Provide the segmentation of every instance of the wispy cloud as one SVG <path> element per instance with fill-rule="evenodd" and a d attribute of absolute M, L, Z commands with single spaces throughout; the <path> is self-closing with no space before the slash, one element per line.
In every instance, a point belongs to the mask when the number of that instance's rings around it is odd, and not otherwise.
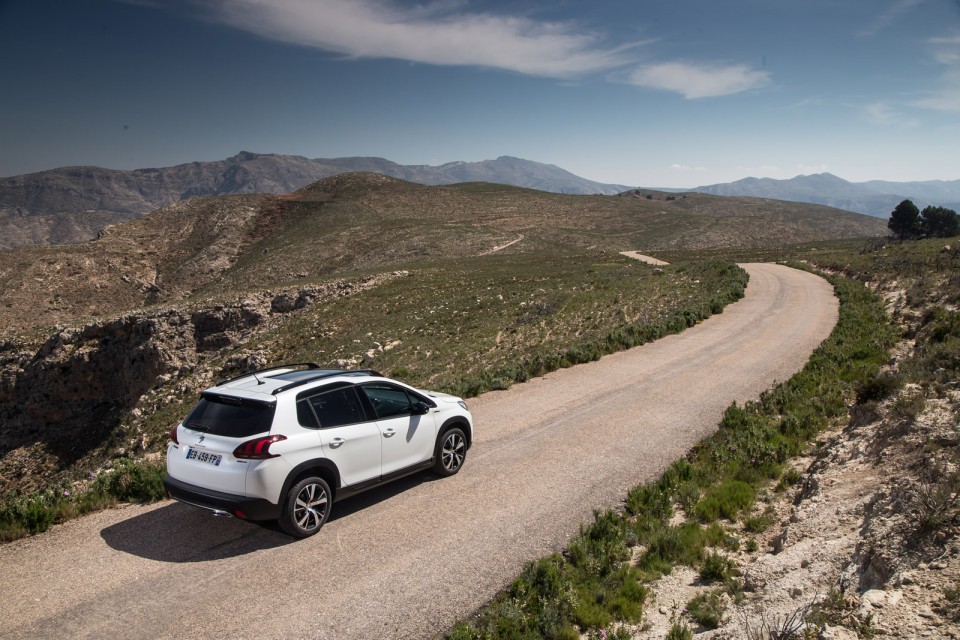
<path fill-rule="evenodd" d="M 592 74 L 607 74 L 612 81 L 626 78 L 629 84 L 678 92 L 689 99 L 728 95 L 768 84 L 769 74 L 741 65 L 713 66 L 682 62 L 651 63 L 631 71 L 641 58 L 637 49 L 654 41 L 610 43 L 604 33 L 586 30 L 574 22 L 538 21 L 523 16 L 471 11 L 467 0 L 435 0 L 408 6 L 396 0 L 183 0 L 200 9 L 207 19 L 269 39 L 321 49 L 350 58 L 390 58 L 426 64 L 487 67 L 564 80 L 576 80 Z M 148 4 L 157 0 L 121 0 Z"/>
<path fill-rule="evenodd" d="M 906 116 L 886 102 L 881 101 L 862 106 L 862 111 L 868 121 L 874 124 L 885 126 L 893 126 L 907 128 L 913 128 L 919 126 L 919 123 L 916 119 Z"/>
<path fill-rule="evenodd" d="M 887 28 L 895 24 L 898 19 L 905 13 L 918 6 L 924 3 L 927 0 L 897 0 L 883 11 L 872 18 L 869 23 L 857 32 L 857 35 L 861 37 L 870 37 L 876 35 Z"/>
<path fill-rule="evenodd" d="M 687 172 L 703 172 L 709 170 L 705 167 L 701 166 L 696 166 L 688 165 L 680 163 L 675 163 L 671 165 L 671 169 L 676 171 Z"/>
<path fill-rule="evenodd" d="M 787 108 L 796 109 L 801 109 L 809 107 L 819 107 L 824 105 L 823 99 L 819 98 L 807 98 L 791 105 Z"/>
<path fill-rule="evenodd" d="M 685 62 L 667 62 L 643 66 L 633 71 L 629 78 L 629 82 L 635 85 L 677 92 L 689 99 L 695 99 L 728 95 L 763 87 L 770 83 L 769 73 L 752 69 L 744 65 L 701 65 Z"/>
<path fill-rule="evenodd" d="M 923 98 L 914 102 L 914 106 L 941 111 L 960 112 L 960 32 L 955 32 L 949 35 L 931 38 L 928 42 L 932 49 L 932 55 L 935 61 L 948 67 L 940 79 L 940 86 Z"/>
<path fill-rule="evenodd" d="M 384 0 L 221 0 L 212 17 L 217 21 L 271 39 L 313 47 L 355 58 L 391 58 L 436 65 L 472 65 L 499 68 L 531 75 L 563 78 L 612 69 L 629 62 L 624 53 L 638 43 L 606 47 L 600 34 L 579 31 L 574 24 L 558 22 L 539 22 L 523 17 L 485 13 L 464 13 L 460 3 L 444 2 L 408 7 Z"/>

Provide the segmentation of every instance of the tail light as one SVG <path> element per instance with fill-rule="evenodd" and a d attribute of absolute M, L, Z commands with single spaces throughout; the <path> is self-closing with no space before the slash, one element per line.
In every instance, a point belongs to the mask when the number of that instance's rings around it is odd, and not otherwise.
<path fill-rule="evenodd" d="M 260 437 L 243 443 L 236 448 L 233 453 L 234 457 L 242 459 L 261 460 L 277 457 L 280 455 L 270 453 L 269 448 L 271 444 L 282 441 L 287 439 L 285 435 L 276 435 Z"/>
<path fill-rule="evenodd" d="M 169 437 L 171 441 L 175 444 L 179 444 L 178 437 L 178 430 L 179 424 L 175 424 L 171 429 L 169 433 Z"/>

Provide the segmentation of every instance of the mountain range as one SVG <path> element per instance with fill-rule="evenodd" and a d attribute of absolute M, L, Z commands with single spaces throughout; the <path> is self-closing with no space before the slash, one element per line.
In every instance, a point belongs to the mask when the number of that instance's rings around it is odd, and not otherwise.
<path fill-rule="evenodd" d="M 0 179 L 0 249 L 27 245 L 84 241 L 94 238 L 104 226 L 140 217 L 158 208 L 195 196 L 265 193 L 277 194 L 292 192 L 323 178 L 350 172 L 371 172 L 426 185 L 439 185 L 469 182 L 486 182 L 512 185 L 563 194 L 615 194 L 628 190 L 627 186 L 598 183 L 577 176 L 556 166 L 506 156 L 479 162 L 452 162 L 438 166 L 398 164 L 382 158 L 362 157 L 311 159 L 299 156 L 242 152 L 230 158 L 209 162 L 194 162 L 171 167 L 130 170 L 114 170 L 88 166 L 62 168 Z"/>
<path fill-rule="evenodd" d="M 243 152 L 219 161 L 187 163 L 170 167 L 129 170 L 115 170 L 89 166 L 67 167 L 0 179 L 0 249 L 37 244 L 55 244 L 93 240 L 105 226 L 138 218 L 159 208 L 191 197 L 261 193 L 274 194 L 290 193 L 323 178 L 350 172 L 369 172 L 424 185 L 442 185 L 477 182 L 511 185 L 559 194 L 584 195 L 591 194 L 614 195 L 632 190 L 630 186 L 597 182 L 582 178 L 554 165 L 507 156 L 478 162 L 453 162 L 441 165 L 403 165 L 378 157 L 309 158 L 289 155 Z M 893 182 L 873 181 L 854 183 L 825 172 L 783 180 L 753 177 L 730 183 L 701 186 L 691 190 L 662 189 L 673 192 L 695 191 L 713 195 L 753 197 L 816 204 L 886 218 L 900 200 L 909 198 L 922 208 L 930 203 L 960 210 L 960 181 Z"/>
<path fill-rule="evenodd" d="M 821 173 L 784 180 L 750 177 L 735 182 L 696 187 L 694 191 L 716 195 L 759 197 L 824 205 L 883 218 L 887 218 L 898 203 L 909 198 L 921 208 L 930 205 L 944 206 L 955 210 L 960 209 L 960 180 L 946 181 L 891 182 L 878 180 L 856 183 L 847 181 L 829 173 Z"/>

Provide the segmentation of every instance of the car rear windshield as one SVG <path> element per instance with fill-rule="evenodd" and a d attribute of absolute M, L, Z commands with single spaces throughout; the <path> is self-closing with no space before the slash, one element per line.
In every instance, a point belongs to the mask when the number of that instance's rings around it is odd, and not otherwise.
<path fill-rule="evenodd" d="M 247 437 L 269 431 L 272 423 L 275 407 L 270 405 L 248 402 L 242 402 L 236 399 L 204 396 L 182 424 L 187 428 L 221 436 L 238 438 Z"/>

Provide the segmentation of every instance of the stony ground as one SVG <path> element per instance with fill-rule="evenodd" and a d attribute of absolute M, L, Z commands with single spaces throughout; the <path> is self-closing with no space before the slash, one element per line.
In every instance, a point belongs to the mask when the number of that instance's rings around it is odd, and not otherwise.
<path fill-rule="evenodd" d="M 753 513 L 766 513 L 773 524 L 763 532 L 749 533 L 741 523 L 729 526 L 742 543 L 737 553 L 726 552 L 735 565 L 743 591 L 735 598 L 727 590 L 721 594 L 722 622 L 715 630 L 697 624 L 686 609 L 692 597 L 720 589 L 715 585 L 702 584 L 696 570 L 682 566 L 653 585 L 653 594 L 642 625 L 627 628 L 634 640 L 666 638 L 675 622 L 687 624 L 696 638 L 752 639 L 823 638 L 960 638 L 960 543 L 957 539 L 958 485 L 953 453 L 960 442 L 960 389 L 955 381 L 933 397 L 914 385 L 907 385 L 897 396 L 854 412 L 850 422 L 822 435 L 808 456 L 794 460 L 797 482 L 785 492 L 769 491 Z M 909 335 L 918 314 L 906 308 L 903 291 L 886 291 L 888 309 Z M 888 369 L 895 370 L 914 348 L 913 340 L 904 340 L 894 351 Z"/>

